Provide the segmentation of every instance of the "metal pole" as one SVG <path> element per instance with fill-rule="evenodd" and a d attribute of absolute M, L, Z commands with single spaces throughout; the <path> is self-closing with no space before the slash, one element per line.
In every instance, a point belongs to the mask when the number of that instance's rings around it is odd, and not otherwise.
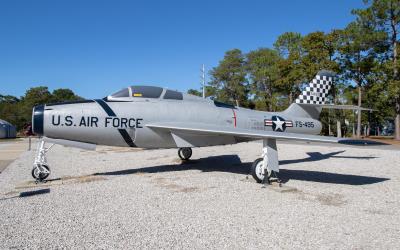
<path fill-rule="evenodd" d="M 202 64 L 202 95 L 204 99 L 205 97 L 205 66 L 206 65 Z"/>

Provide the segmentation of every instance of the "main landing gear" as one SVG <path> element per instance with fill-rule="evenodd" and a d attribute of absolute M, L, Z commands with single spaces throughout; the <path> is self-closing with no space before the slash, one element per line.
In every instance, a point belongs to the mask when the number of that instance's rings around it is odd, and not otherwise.
<path fill-rule="evenodd" d="M 273 182 L 281 183 L 280 179 L 278 178 L 279 168 L 278 153 L 276 143 L 276 139 L 263 139 L 263 151 L 262 158 L 258 158 L 258 159 L 254 161 L 251 167 L 251 173 L 253 177 L 258 183 L 269 184 Z"/>
<path fill-rule="evenodd" d="M 33 166 L 32 173 L 31 171 L 32 176 L 36 181 L 37 182 L 43 182 L 50 174 L 50 169 L 47 163 L 46 154 L 51 148 L 54 144 L 53 143 L 50 147 L 46 148 L 45 143 L 46 142 L 42 139 L 38 142 L 37 152 Z"/>
<path fill-rule="evenodd" d="M 185 148 L 179 148 L 178 153 L 178 155 L 180 159 L 185 161 L 189 160 L 192 155 L 192 149 L 188 147 L 183 147 Z"/>

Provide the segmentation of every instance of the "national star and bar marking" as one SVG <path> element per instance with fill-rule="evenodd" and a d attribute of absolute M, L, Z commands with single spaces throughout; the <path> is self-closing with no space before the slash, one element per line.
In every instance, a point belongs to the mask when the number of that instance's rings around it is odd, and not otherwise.
<path fill-rule="evenodd" d="M 287 127 L 293 127 L 293 122 L 288 120 L 285 120 L 284 118 L 277 116 L 272 116 L 272 118 L 270 119 L 265 119 L 264 121 L 264 125 L 267 126 L 271 126 L 274 132 L 275 131 L 279 132 L 283 132 L 285 131 Z"/>

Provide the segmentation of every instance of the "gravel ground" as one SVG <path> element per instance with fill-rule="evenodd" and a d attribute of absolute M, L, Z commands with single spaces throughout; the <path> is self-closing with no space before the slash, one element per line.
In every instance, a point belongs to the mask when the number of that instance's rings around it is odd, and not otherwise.
<path fill-rule="evenodd" d="M 246 178 L 251 162 L 258 157 L 261 151 L 261 143 L 254 142 L 234 145 L 194 149 L 193 160 L 185 164 L 179 163 L 176 149 L 158 150 L 146 150 L 100 147 L 95 151 L 85 151 L 55 145 L 47 157 L 52 170 L 51 179 L 46 185 L 32 188 L 21 188 L 31 180 L 30 171 L 35 152 L 25 152 L 5 170 L 0 175 L 0 248 L 144 248 L 255 249 L 268 247 L 278 249 L 304 248 L 309 249 L 400 249 L 400 157 L 399 150 L 379 150 L 375 148 L 347 148 L 283 143 L 279 144 L 281 176 L 288 190 L 270 186 L 266 188 Z M 43 194 L 30 195 L 35 190 Z"/>

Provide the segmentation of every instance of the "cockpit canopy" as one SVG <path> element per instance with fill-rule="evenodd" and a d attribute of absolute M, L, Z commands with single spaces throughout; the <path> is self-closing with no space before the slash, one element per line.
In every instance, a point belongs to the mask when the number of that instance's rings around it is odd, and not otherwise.
<path fill-rule="evenodd" d="M 107 97 L 107 100 L 113 101 L 130 101 L 136 98 L 148 98 L 159 99 L 157 98 L 176 100 L 183 100 L 183 94 L 180 92 L 162 88 L 154 86 L 130 86 L 132 87 L 125 88 Z"/>
<path fill-rule="evenodd" d="M 106 101 L 127 102 L 138 101 L 142 100 L 147 101 L 150 99 L 176 100 L 181 100 L 197 102 L 204 102 L 212 104 L 218 107 L 229 108 L 231 109 L 236 108 L 235 106 L 223 103 L 213 100 L 202 98 L 198 96 L 193 95 L 184 93 L 155 86 L 130 86 L 104 98 Z"/>

